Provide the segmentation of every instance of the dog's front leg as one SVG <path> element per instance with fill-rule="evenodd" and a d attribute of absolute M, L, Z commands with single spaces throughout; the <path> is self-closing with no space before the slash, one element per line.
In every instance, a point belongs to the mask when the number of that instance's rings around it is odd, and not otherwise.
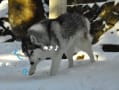
<path fill-rule="evenodd" d="M 68 59 L 69 65 L 68 67 L 71 68 L 69 67 L 73 67 L 73 58 L 72 58 L 74 53 L 74 49 L 75 48 L 71 47 L 65 52 L 67 53 L 65 53 Z"/>
<path fill-rule="evenodd" d="M 29 75 L 33 75 L 35 73 L 37 64 L 33 62 L 30 62 L 30 66 Z"/>
<path fill-rule="evenodd" d="M 35 73 L 37 65 L 38 64 L 40 60 L 36 58 L 33 58 L 32 55 L 29 59 L 30 63 L 30 66 L 29 75 L 33 75 Z"/>
<path fill-rule="evenodd" d="M 52 62 L 51 66 L 50 75 L 55 75 L 58 71 L 60 66 L 60 62 L 62 55 L 61 54 L 59 55 L 54 55 L 52 58 Z"/>

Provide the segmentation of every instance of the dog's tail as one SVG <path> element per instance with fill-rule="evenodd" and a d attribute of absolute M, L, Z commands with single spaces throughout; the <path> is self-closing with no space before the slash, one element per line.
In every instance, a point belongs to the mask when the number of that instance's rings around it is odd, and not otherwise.
<path fill-rule="evenodd" d="M 88 19 L 86 17 L 85 19 L 88 31 L 90 31 L 90 27 L 91 29 L 90 24 L 90 23 Z"/>
<path fill-rule="evenodd" d="M 91 28 L 90 22 L 86 17 L 85 20 L 87 28 L 89 34 L 88 35 L 90 41 L 92 42 L 93 38 L 90 32 Z"/>

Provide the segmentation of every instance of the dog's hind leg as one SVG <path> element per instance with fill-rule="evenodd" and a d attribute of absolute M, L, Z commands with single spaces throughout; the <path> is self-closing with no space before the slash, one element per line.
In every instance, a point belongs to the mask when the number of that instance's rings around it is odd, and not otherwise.
<path fill-rule="evenodd" d="M 72 67 L 73 67 L 73 57 L 72 59 L 74 52 L 74 48 L 72 47 L 68 49 L 65 54 L 66 54 L 69 64 L 68 68 L 69 66 L 69 68 Z"/>
<path fill-rule="evenodd" d="M 85 50 L 88 54 L 90 56 L 90 60 L 92 63 L 96 61 L 94 58 L 92 47 L 91 42 L 88 40 L 84 42 L 87 44 L 84 44 L 88 47 L 86 48 L 85 49 Z"/>
<path fill-rule="evenodd" d="M 79 47 L 80 49 L 86 51 L 89 56 L 90 56 L 90 60 L 92 63 L 96 61 L 95 60 L 94 57 L 91 43 L 89 39 L 88 38 L 84 38 L 82 39 L 81 39 Z"/>

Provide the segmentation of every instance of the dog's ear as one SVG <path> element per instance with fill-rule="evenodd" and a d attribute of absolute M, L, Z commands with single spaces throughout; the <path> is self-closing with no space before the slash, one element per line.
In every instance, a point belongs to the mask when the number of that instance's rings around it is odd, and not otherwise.
<path fill-rule="evenodd" d="M 30 40 L 32 43 L 36 43 L 37 41 L 36 37 L 34 35 L 30 35 Z"/>

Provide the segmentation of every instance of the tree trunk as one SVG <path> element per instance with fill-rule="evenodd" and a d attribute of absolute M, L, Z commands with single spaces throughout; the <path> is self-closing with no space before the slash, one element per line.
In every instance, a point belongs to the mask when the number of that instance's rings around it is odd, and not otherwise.
<path fill-rule="evenodd" d="M 28 28 L 35 23 L 36 23 L 45 18 L 44 13 L 43 5 L 41 0 L 9 0 L 8 7 L 9 10 L 8 11 L 9 20 L 13 30 L 14 35 L 17 37 L 22 38 L 20 37 L 24 38 L 26 36 Z"/>
<path fill-rule="evenodd" d="M 49 0 L 49 18 L 52 19 L 57 17 L 62 14 L 66 12 L 67 8 L 66 9 L 67 1 L 68 0 Z"/>

